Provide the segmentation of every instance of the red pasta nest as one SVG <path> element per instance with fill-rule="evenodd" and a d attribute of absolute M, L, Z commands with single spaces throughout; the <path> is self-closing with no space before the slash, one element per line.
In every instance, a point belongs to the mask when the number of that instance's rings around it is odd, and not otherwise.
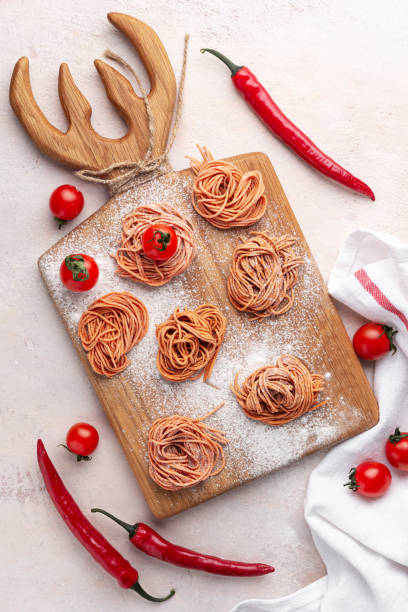
<path fill-rule="evenodd" d="M 275 365 L 268 365 L 260 368 L 248 376 L 240 388 L 237 374 L 231 388 L 244 412 L 248 417 L 270 425 L 280 425 L 285 424 L 323 405 L 325 401 L 318 403 L 317 398 L 324 385 L 324 378 L 319 374 L 311 374 L 305 365 L 296 357 L 289 355 L 281 355 L 277 360 Z"/>
<path fill-rule="evenodd" d="M 230 162 L 219 160 L 214 160 L 210 152 L 204 147 L 198 147 L 203 159 L 202 163 L 194 158 L 189 157 L 192 169 L 196 176 L 193 188 L 192 202 L 196 212 L 217 228 L 226 229 L 234 227 L 246 227 L 254 224 L 261 219 L 265 212 L 267 203 L 266 197 L 264 193 L 265 189 L 261 173 L 257 171 L 250 171 L 243 173 Z"/>
<path fill-rule="evenodd" d="M 87 354 L 90 365 L 96 373 L 110 378 L 121 372 L 129 365 L 130 361 L 126 355 L 146 334 L 149 322 L 148 313 L 144 304 L 129 292 L 113 292 L 96 299 L 81 316 L 78 327 L 78 333 L 83 347 Z"/>
<path fill-rule="evenodd" d="M 194 419 L 186 416 L 176 415 L 157 419 L 150 428 L 148 442 L 149 464 L 149 473 L 153 480 L 161 487 L 170 491 L 178 490 L 195 485 L 204 480 L 221 472 L 225 465 L 223 446 L 228 442 L 224 433 L 203 423 L 203 420 L 212 414 L 222 406 L 223 402 L 213 410 L 203 417 Z"/>
<path fill-rule="evenodd" d="M 223 341 L 226 327 L 226 319 L 216 306 L 209 304 L 202 304 L 194 310 L 188 310 L 180 311 L 177 307 L 170 319 L 156 326 L 156 333 L 159 349 L 157 357 L 157 366 L 160 373 L 164 378 L 173 381 L 180 381 L 197 379 L 204 373 L 204 380 L 208 379 L 211 374 L 217 355 Z"/>
<path fill-rule="evenodd" d="M 294 253 L 292 246 L 297 240 L 287 234 L 276 238 L 270 237 L 268 233 L 252 232 L 250 239 L 237 246 L 233 252 L 232 263 L 227 283 L 228 296 L 231 303 L 237 310 L 246 311 L 253 315 L 252 319 L 261 319 L 272 315 L 277 316 L 285 313 L 292 307 L 294 300 L 294 294 L 293 290 L 298 278 L 298 268 L 304 261 Z"/>
<path fill-rule="evenodd" d="M 163 285 L 176 276 L 183 273 L 188 267 L 196 254 L 196 250 L 193 227 L 183 215 L 170 205 L 166 203 L 158 203 L 149 205 L 141 205 L 123 219 L 122 228 L 121 245 L 112 256 L 116 261 L 118 266 L 116 271 L 119 276 L 131 279 L 152 286 L 159 286 Z M 170 225 L 174 230 L 178 238 L 177 249 L 173 256 L 166 260 L 160 261 L 151 259 L 144 254 L 142 247 L 142 237 L 145 231 L 153 224 L 158 222 Z"/>

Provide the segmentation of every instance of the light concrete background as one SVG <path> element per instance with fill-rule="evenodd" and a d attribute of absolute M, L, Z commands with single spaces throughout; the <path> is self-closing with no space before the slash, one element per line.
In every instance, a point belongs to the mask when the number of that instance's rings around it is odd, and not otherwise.
<path fill-rule="evenodd" d="M 314 455 L 276 474 L 235 490 L 160 524 L 151 517 L 131 471 L 92 390 L 37 272 L 36 259 L 72 225 L 58 233 L 48 209 L 48 195 L 57 185 L 68 182 L 79 185 L 87 201 L 79 222 L 97 209 L 106 199 L 103 189 L 80 183 L 71 173 L 43 157 L 31 143 L 8 106 L 7 91 L 14 62 L 23 54 L 30 56 L 33 91 L 44 113 L 59 127 L 66 125 L 57 95 L 57 73 L 60 62 L 67 61 L 78 84 L 93 106 L 93 126 L 107 136 L 120 136 L 126 129 L 106 98 L 92 63 L 109 46 L 139 65 L 130 46 L 104 17 L 110 9 L 130 13 L 149 23 L 159 34 L 179 75 L 184 31 L 192 34 L 182 124 L 169 160 L 175 169 L 186 167 L 185 155 L 193 152 L 195 143 L 205 143 L 217 157 L 257 150 L 268 153 L 326 280 L 342 243 L 350 231 L 363 225 L 408 239 L 406 204 L 408 155 L 407 4 L 403 1 L 257 1 L 150 1 L 99 0 L 77 1 L 4 0 L 0 3 L 2 42 L 0 123 L 1 127 L 0 171 L 2 199 L 1 236 L 1 456 L 0 494 L 1 500 L 0 594 L 2 611 L 83 612 L 147 610 L 153 607 L 133 593 L 122 591 L 86 554 L 64 526 L 43 489 L 35 458 L 35 442 L 41 436 L 71 492 L 85 511 L 94 505 L 104 506 L 128 521 L 148 521 L 167 537 L 188 546 L 229 557 L 273 562 L 277 573 L 260 579 L 229 579 L 181 570 L 144 557 L 128 544 L 125 532 L 101 517 L 92 518 L 116 547 L 140 569 L 142 586 L 154 594 L 164 594 L 172 585 L 178 592 L 172 601 L 162 605 L 169 612 L 224 612 L 241 599 L 257 596 L 274 597 L 292 592 L 323 575 L 325 571 L 303 519 L 303 500 L 309 474 L 324 454 Z M 225 68 L 213 58 L 198 53 L 201 46 L 212 46 L 253 69 L 283 109 L 325 150 L 372 187 L 378 199 L 374 204 L 321 177 L 270 135 L 235 92 Z M 63 441 L 68 426 L 80 420 L 92 421 L 100 431 L 101 443 L 93 461 L 77 465 L 57 444 Z M 351 334 L 360 321 L 349 312 L 339 310 Z"/>

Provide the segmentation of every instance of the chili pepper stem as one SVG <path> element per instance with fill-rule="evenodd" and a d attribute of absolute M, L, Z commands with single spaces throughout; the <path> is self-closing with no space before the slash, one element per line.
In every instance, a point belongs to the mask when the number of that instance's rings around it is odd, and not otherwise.
<path fill-rule="evenodd" d="M 175 590 L 173 588 L 170 592 L 166 597 L 161 598 L 157 598 L 150 595 L 145 591 L 144 590 L 139 583 L 140 582 L 137 582 L 132 586 L 129 588 L 133 590 L 146 599 L 153 602 L 161 602 L 165 601 L 169 599 L 175 594 Z"/>
<path fill-rule="evenodd" d="M 133 538 L 137 530 L 139 523 L 136 523 L 133 525 L 128 524 L 106 511 L 102 509 L 97 508 L 93 508 L 92 507 L 91 512 L 98 512 L 103 514 L 107 516 L 128 531 L 129 536 L 129 540 Z"/>
<path fill-rule="evenodd" d="M 224 55 L 217 51 L 213 49 L 207 48 L 203 48 L 199 50 L 203 53 L 207 52 L 214 55 L 215 56 L 219 59 L 230 69 L 231 73 L 231 77 L 235 76 L 237 73 L 243 66 L 240 66 L 234 63 L 230 60 Z"/>
<path fill-rule="evenodd" d="M 102 513 L 110 518 L 121 526 L 128 531 L 130 540 L 135 534 L 138 526 L 138 523 L 131 525 L 122 521 L 116 517 L 106 511 L 102 509 L 96 508 L 92 508 L 91 512 L 95 513 L 96 512 Z M 157 598 L 152 596 L 145 591 L 137 581 L 133 586 L 129 587 L 133 590 L 146 599 L 153 602 L 160 602 L 165 601 L 169 599 L 175 594 L 175 590 L 173 588 L 168 595 L 162 598 Z"/>

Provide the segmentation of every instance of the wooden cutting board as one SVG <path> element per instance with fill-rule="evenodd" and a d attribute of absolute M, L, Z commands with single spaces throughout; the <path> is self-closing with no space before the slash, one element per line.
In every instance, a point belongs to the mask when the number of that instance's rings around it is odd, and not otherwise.
<path fill-rule="evenodd" d="M 190 170 L 172 172 L 109 200 L 100 210 L 69 233 L 38 259 L 40 271 L 53 300 L 153 513 L 160 518 L 171 516 L 254 478 L 266 474 L 321 448 L 329 446 L 372 427 L 378 421 L 378 408 L 370 387 L 334 307 L 327 294 L 323 281 L 270 162 L 263 153 L 250 153 L 229 159 L 243 171 L 256 169 L 263 173 L 269 210 L 253 230 L 269 230 L 274 234 L 290 233 L 299 239 L 296 248 L 305 260 L 296 289 L 296 301 L 289 313 L 276 319 L 253 322 L 230 306 L 226 293 L 226 282 L 232 253 L 241 236 L 247 237 L 251 229 L 220 231 L 208 224 L 193 211 L 191 204 L 192 174 Z M 36 103 L 30 86 L 28 58 L 24 57 L 17 62 L 11 79 L 10 102 L 18 118 L 42 152 L 74 169 L 99 170 L 117 162 L 142 160 L 148 148 L 149 134 L 145 104 L 122 74 L 100 60 L 94 61 L 109 98 L 127 122 L 129 132 L 121 139 L 108 139 L 96 133 L 91 124 L 91 107 L 74 82 L 66 63 L 60 67 L 59 94 L 68 122 L 66 134 L 50 124 Z M 114 275 L 115 263 L 109 254 L 114 251 L 120 238 L 122 217 L 139 205 L 162 201 L 169 202 L 184 212 L 194 225 L 197 237 L 198 255 L 186 273 L 160 288 L 145 287 Z M 206 414 L 221 401 L 225 401 L 225 406 L 209 418 L 209 424 L 224 430 L 229 440 L 226 450 L 226 467 L 220 474 L 190 489 L 166 493 L 149 478 L 146 441 L 150 424 L 159 416 L 178 413 L 196 417 Z M 325 375 L 326 387 L 321 396 L 328 399 L 325 406 L 284 426 L 270 427 L 246 418 L 229 389 L 235 373 L 239 372 L 242 379 L 258 367 L 275 361 L 281 353 L 290 353 L 304 360 L 310 369 Z M 213 302 L 229 319 L 225 339 L 216 361 L 209 385 L 200 381 L 171 383 L 161 379 L 155 365 L 156 352 L 155 325 L 167 319 L 175 307 L 192 308 L 204 302 Z M 132 363 L 123 373 L 109 380 L 93 374 L 77 336 L 77 325 L 81 314 L 97 297 L 114 290 L 130 290 L 147 305 L 151 325 L 146 336 L 129 354 Z M 148 97 L 155 120 L 154 157 L 164 153 L 176 96 L 175 78 L 168 56 L 157 34 L 140 20 L 118 13 L 109 13 L 108 20 L 132 42 L 146 67 L 152 85 Z M 97 258 L 101 277 L 94 289 L 83 295 L 66 291 L 59 279 L 59 268 L 64 256 L 77 252 L 85 252 Z M 216 143 L 208 142 L 210 148 L 217 157 Z"/>
<path fill-rule="evenodd" d="M 237 312 L 230 305 L 225 290 L 232 251 L 241 236 L 247 236 L 251 229 L 223 231 L 211 226 L 194 212 L 191 205 L 192 172 L 188 170 L 171 173 L 132 192 L 114 198 L 45 253 L 38 261 L 42 276 L 78 352 L 84 367 L 130 463 L 153 514 L 160 518 L 171 516 L 254 478 L 268 473 L 317 450 L 350 437 L 373 426 L 378 420 L 377 403 L 339 317 L 328 295 L 322 279 L 269 159 L 263 153 L 250 153 L 228 159 L 243 171 L 259 169 L 264 177 L 269 205 L 265 218 L 252 229 L 269 230 L 275 235 L 288 233 L 298 237 L 297 250 L 305 259 L 296 292 L 296 303 L 289 313 L 275 320 L 249 321 L 247 315 Z M 147 288 L 114 275 L 115 263 L 109 256 L 120 238 L 121 218 L 138 204 L 164 200 L 174 204 L 190 218 L 196 230 L 198 255 L 187 272 L 161 288 Z M 226 449 L 226 467 L 219 475 L 188 490 L 170 493 L 161 489 L 149 478 L 146 444 L 150 423 L 159 416 L 177 413 L 196 416 L 204 414 L 222 400 L 227 404 L 208 420 L 210 424 L 225 430 L 230 441 Z M 280 353 L 291 353 L 304 360 L 311 370 L 325 374 L 327 405 L 285 426 L 271 427 L 252 421 L 244 416 L 229 387 L 235 372 L 241 372 L 241 379 L 262 364 L 272 363 Z M 177 383 L 170 383 L 161 379 L 155 366 L 156 344 L 154 327 L 169 316 L 175 306 L 191 308 L 208 301 L 217 305 L 228 318 L 226 338 L 216 362 L 210 386 L 200 381 Z M 78 340 L 76 326 L 81 312 L 98 296 L 112 290 L 130 290 L 146 304 L 150 315 L 150 333 L 130 352 L 131 365 L 126 371 L 109 381 L 93 373 Z M 59 264 L 71 252 L 86 252 L 96 257 L 101 268 L 102 281 L 87 295 L 74 295 L 63 288 L 58 278 Z"/>

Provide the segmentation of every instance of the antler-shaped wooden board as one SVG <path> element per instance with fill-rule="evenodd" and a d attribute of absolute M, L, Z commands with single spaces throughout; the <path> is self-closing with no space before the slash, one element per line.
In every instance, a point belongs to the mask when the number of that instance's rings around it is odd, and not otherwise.
<path fill-rule="evenodd" d="M 134 91 L 128 79 L 102 60 L 95 60 L 94 64 L 103 82 L 108 97 L 128 124 L 128 132 L 121 139 L 109 139 L 98 134 L 93 128 L 90 121 L 92 110 L 90 104 L 75 84 L 67 64 L 61 64 L 59 73 L 58 88 L 60 100 L 69 123 L 67 133 L 62 132 L 49 123 L 35 101 L 30 84 L 28 57 L 22 57 L 16 64 L 11 80 L 10 101 L 14 111 L 32 139 L 42 152 L 72 168 L 98 170 L 120 161 L 138 161 L 144 157 L 149 144 L 149 134 L 145 103 Z M 108 13 L 108 20 L 119 30 L 129 38 L 143 61 L 151 82 L 151 88 L 148 98 L 155 121 L 155 138 L 152 156 L 159 156 L 165 149 L 176 97 L 176 83 L 174 73 L 165 49 L 156 33 L 146 24 L 135 18 L 118 13 Z"/>
<path fill-rule="evenodd" d="M 256 322 L 231 307 L 225 292 L 232 252 L 241 235 L 247 235 L 250 230 L 218 230 L 198 216 L 191 207 L 192 171 L 172 172 L 111 199 L 97 212 L 69 233 L 39 258 L 40 271 L 89 377 L 117 435 L 153 513 L 160 518 L 168 517 L 247 481 L 277 469 L 307 454 L 345 439 L 373 426 L 378 421 L 378 408 L 370 387 L 330 298 L 307 244 L 268 158 L 260 152 L 233 157 L 229 160 L 243 171 L 256 169 L 262 172 L 269 205 L 264 218 L 252 229 L 271 231 L 273 235 L 288 233 L 298 237 L 297 250 L 305 260 L 297 287 L 295 305 L 285 316 Z M 17 64 L 12 77 L 10 97 L 13 108 L 29 134 L 43 152 L 74 168 L 102 169 L 113 162 L 139 160 L 147 150 L 148 132 L 144 104 L 121 74 L 103 62 L 94 61 L 109 97 L 129 124 L 127 136 L 117 140 L 106 139 L 95 133 L 90 124 L 91 108 L 74 83 L 66 64 L 60 67 L 59 96 L 70 123 L 65 135 L 49 123 L 34 101 L 29 81 L 27 58 L 22 58 Z M 120 238 L 122 218 L 140 203 L 148 204 L 164 200 L 178 207 L 191 221 L 196 231 L 198 255 L 186 273 L 159 288 L 146 287 L 115 275 L 115 262 L 108 254 L 114 251 Z M 152 421 L 159 416 L 179 413 L 197 417 L 206 413 L 222 400 L 226 405 L 209 419 L 209 424 L 226 431 L 229 443 L 226 449 L 226 467 L 220 474 L 190 489 L 173 492 L 162 491 L 148 476 L 147 435 Z M 258 367 L 273 362 L 280 353 L 291 353 L 304 360 L 311 370 L 325 375 L 327 405 L 282 427 L 271 427 L 245 418 L 229 388 L 235 373 L 241 371 L 241 379 Z M 172 383 L 162 380 L 155 366 L 156 351 L 155 325 L 167 319 L 176 306 L 192 308 L 204 302 L 213 302 L 228 318 L 226 337 L 216 361 L 210 385 L 197 381 Z M 129 354 L 132 363 L 124 372 L 109 380 L 95 374 L 90 367 L 77 335 L 78 319 L 87 306 L 100 295 L 115 290 L 132 290 L 146 305 L 151 319 L 148 334 Z M 146 66 L 152 85 L 149 97 L 156 124 L 155 156 L 164 152 L 175 96 L 175 78 L 164 47 L 151 28 L 134 18 L 116 13 L 108 15 L 109 20 L 131 40 Z M 100 267 L 100 281 L 88 294 L 72 294 L 59 282 L 59 266 L 65 255 L 85 251 L 95 257 Z"/>

